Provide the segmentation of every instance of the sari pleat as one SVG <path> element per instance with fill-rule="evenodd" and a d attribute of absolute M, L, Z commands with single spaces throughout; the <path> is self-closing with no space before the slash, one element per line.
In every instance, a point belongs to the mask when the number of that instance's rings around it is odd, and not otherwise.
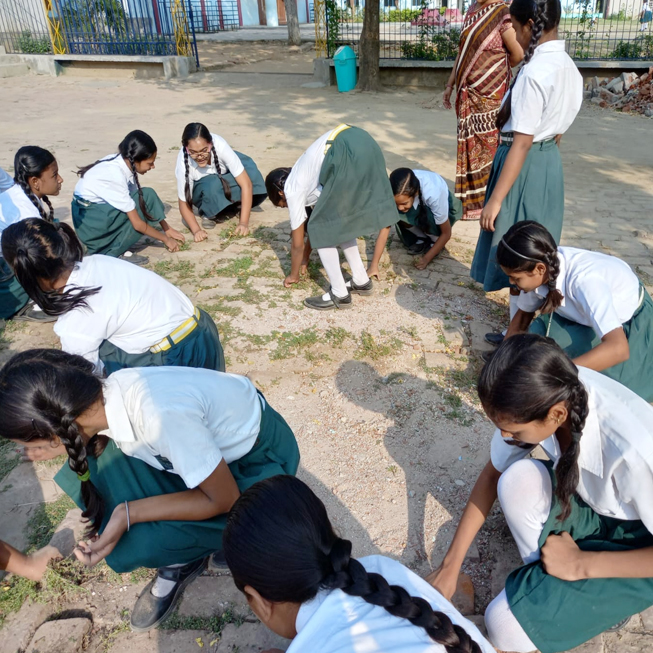
<path fill-rule="evenodd" d="M 495 124 L 501 102 L 509 84 L 511 73 L 508 54 L 502 39 L 503 32 L 511 26 L 508 2 L 498 1 L 479 8 L 474 4 L 468 11 L 464 20 L 459 49 L 460 54 L 456 71 L 456 110 L 458 119 L 457 138 L 457 160 L 455 184 L 455 194 L 463 203 L 463 220 L 479 219 L 484 204 L 486 188 L 493 159 L 498 146 L 498 131 Z"/>

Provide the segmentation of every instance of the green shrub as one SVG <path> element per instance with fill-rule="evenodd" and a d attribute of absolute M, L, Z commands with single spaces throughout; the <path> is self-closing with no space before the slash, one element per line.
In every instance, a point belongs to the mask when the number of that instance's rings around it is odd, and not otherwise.
<path fill-rule="evenodd" d="M 382 22 L 411 22 L 417 18 L 422 13 L 421 10 L 405 9 L 397 10 L 399 9 L 392 9 L 386 13 L 382 13 L 381 18 Z"/>
<path fill-rule="evenodd" d="M 641 44 L 636 41 L 629 42 L 623 41 L 619 41 L 619 42 L 609 57 L 616 59 L 637 59 L 642 57 L 642 49 Z"/>
<path fill-rule="evenodd" d="M 456 29 L 452 29 L 447 31 L 435 33 L 429 39 L 424 33 L 418 42 L 409 42 L 405 41 L 400 45 L 402 54 L 405 58 L 412 59 L 439 61 L 455 60 L 458 52 L 460 36 L 460 30 Z"/>
<path fill-rule="evenodd" d="M 47 54 L 51 52 L 51 45 L 49 37 L 33 37 L 30 31 L 23 31 L 16 44 L 18 50 L 25 54 Z"/>

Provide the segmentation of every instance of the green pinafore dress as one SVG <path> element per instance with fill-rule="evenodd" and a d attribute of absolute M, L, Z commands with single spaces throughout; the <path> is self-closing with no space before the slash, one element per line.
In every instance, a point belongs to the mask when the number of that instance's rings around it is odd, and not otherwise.
<path fill-rule="evenodd" d="M 360 236 L 375 233 L 396 223 L 399 218 L 387 173 L 383 154 L 379 146 L 369 134 L 360 128 L 341 125 L 327 143 L 327 149 L 320 173 L 319 181 L 323 188 L 306 226 L 312 247 L 317 249 L 336 246 L 355 239 Z"/>
<path fill-rule="evenodd" d="M 29 297 L 16 278 L 6 261 L 0 255 L 0 319 L 9 319 L 24 307 L 29 301 Z"/>
<path fill-rule="evenodd" d="M 604 578 L 575 581 L 564 581 L 546 573 L 540 560 L 512 571 L 506 582 L 506 594 L 512 612 L 530 639 L 542 653 L 559 653 L 569 651 L 617 624 L 625 618 L 642 611 L 653 605 L 653 578 Z M 558 521 L 560 506 L 555 496 L 556 481 L 552 463 L 545 463 L 551 475 L 554 491 L 551 510 L 538 543 L 541 549 L 549 535 L 568 532 L 582 551 L 623 551 L 653 546 L 653 536 L 639 520 L 625 521 L 599 515 L 577 495 L 571 497 L 571 515 L 564 521 Z"/>
<path fill-rule="evenodd" d="M 630 320 L 622 325 L 627 339 L 630 352 L 628 360 L 602 371 L 607 376 L 619 382 L 649 402 L 653 401 L 653 301 L 644 286 L 640 284 L 640 299 L 638 307 Z M 570 358 L 575 358 L 589 351 L 601 343 L 601 339 L 591 327 L 579 324 L 563 317 L 555 313 L 539 317 L 532 322 L 529 331 L 541 335 L 545 335 L 555 340 Z"/>
<path fill-rule="evenodd" d="M 226 523 L 227 513 L 201 521 L 160 521 L 135 524 L 126 532 L 106 559 L 108 565 L 116 572 L 123 573 L 142 567 L 156 568 L 177 564 L 186 564 L 205 557 L 222 548 L 222 536 Z M 125 455 L 111 440 L 102 454 L 88 459 L 91 479 L 105 502 L 105 514 L 100 533 L 105 528 L 115 507 L 127 501 L 185 491 L 187 487 L 180 477 L 174 473 L 157 469 L 136 458 Z M 240 459 L 228 465 L 241 492 L 263 479 L 280 474 L 295 475 L 300 461 L 299 450 L 293 432 L 280 414 L 267 404 L 262 413 L 259 435 L 252 449 Z M 56 483 L 84 510 L 79 480 L 66 463 L 55 477 Z"/>
<path fill-rule="evenodd" d="M 498 244 L 510 227 L 519 221 L 532 220 L 544 225 L 558 244 L 561 236 L 564 211 L 564 185 L 562 163 L 559 150 L 554 139 L 534 143 L 531 147 L 519 175 L 502 204 L 494 225 L 496 231 L 481 230 L 477 244 L 471 268 L 471 277 L 483 285 L 486 292 L 496 291 L 509 286 L 508 278 L 497 263 L 496 254 Z M 500 176 L 512 143 L 512 134 L 502 134 L 502 141 L 494 158 L 486 190 L 486 200 L 490 198 Z"/>
<path fill-rule="evenodd" d="M 141 238 L 142 234 L 134 229 L 126 213 L 106 203 L 96 203 L 85 200 L 74 194 L 71 207 L 74 227 L 78 237 L 86 247 L 88 254 L 102 254 L 115 257 L 121 256 Z M 137 191 L 130 193 L 139 215 L 149 226 L 159 229 L 159 223 L 165 219 L 164 205 L 154 190 L 145 186 L 142 191 L 145 204 L 148 212 L 154 220 L 149 220 L 144 216 L 140 204 L 140 199 Z"/>
<path fill-rule="evenodd" d="M 229 185 L 231 192 L 231 200 L 226 197 L 223 185 L 217 174 L 210 174 L 203 177 L 199 180 L 193 182 L 192 201 L 203 217 L 212 218 L 222 217 L 222 213 L 229 214 L 228 207 L 239 207 L 241 200 L 241 189 L 233 175 L 229 171 L 221 176 Z M 250 157 L 239 152 L 235 151 L 246 171 L 252 183 L 253 189 L 252 208 L 260 205 L 268 197 L 263 177 L 255 163 Z"/>
<path fill-rule="evenodd" d="M 397 233 L 402 243 L 409 248 L 416 244 L 420 238 L 415 234 L 408 230 L 406 223 L 411 226 L 423 229 L 418 223 L 419 207 L 412 206 L 406 213 L 399 213 L 399 221 L 395 225 Z M 449 222 L 452 226 L 462 217 L 463 211 L 463 206 L 461 200 L 457 198 L 449 191 L 448 196 L 448 203 L 449 209 L 448 216 Z M 435 221 L 432 211 L 428 206 L 425 206 L 428 229 L 425 233 L 438 238 L 441 234 L 441 228 Z"/>

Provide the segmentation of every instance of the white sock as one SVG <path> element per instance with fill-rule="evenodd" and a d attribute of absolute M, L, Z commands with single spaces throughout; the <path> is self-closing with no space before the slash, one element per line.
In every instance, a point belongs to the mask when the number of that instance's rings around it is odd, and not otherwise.
<path fill-rule="evenodd" d="M 493 646 L 502 651 L 509 651 L 517 653 L 529 653 L 536 650 L 536 646 L 532 642 L 513 614 L 508 603 L 505 588 L 489 605 L 485 613 L 485 621 L 488 632 L 488 638 Z"/>
<path fill-rule="evenodd" d="M 357 286 L 361 286 L 367 284 L 369 280 L 369 277 L 361 258 L 356 239 L 353 240 L 340 245 L 352 273 L 353 281 Z"/>
<path fill-rule="evenodd" d="M 152 595 L 158 598 L 163 598 L 167 596 L 172 590 L 177 582 L 166 579 L 157 576 L 157 577 L 151 591 Z M 175 568 L 185 566 L 182 564 L 175 565 L 168 565 L 169 568 Z"/>
<path fill-rule="evenodd" d="M 519 309 L 517 305 L 517 300 L 520 295 L 509 294 L 509 311 L 510 320 L 511 322 Z M 507 329 L 504 329 L 501 334 L 505 336 L 507 332 Z"/>
<path fill-rule="evenodd" d="M 321 261 L 331 285 L 332 294 L 339 298 L 344 298 L 348 296 L 348 291 L 343 276 L 337 247 L 330 247 L 326 248 L 319 248 L 318 253 Z M 330 298 L 328 292 L 321 297 L 327 302 Z"/>

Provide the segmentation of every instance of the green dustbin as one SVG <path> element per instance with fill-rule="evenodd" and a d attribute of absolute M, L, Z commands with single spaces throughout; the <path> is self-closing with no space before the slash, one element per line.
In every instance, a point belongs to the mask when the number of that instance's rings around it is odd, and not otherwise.
<path fill-rule="evenodd" d="M 357 76 L 356 55 L 352 48 L 348 46 L 340 46 L 333 57 L 334 61 L 337 84 L 339 92 L 348 92 L 355 88 L 357 80 Z"/>

